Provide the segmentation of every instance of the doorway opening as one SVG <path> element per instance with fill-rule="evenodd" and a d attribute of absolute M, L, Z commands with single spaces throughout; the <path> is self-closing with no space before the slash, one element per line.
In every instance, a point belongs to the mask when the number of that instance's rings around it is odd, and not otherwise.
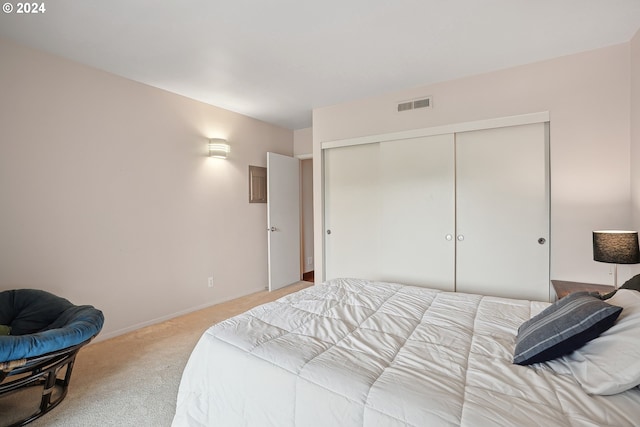
<path fill-rule="evenodd" d="M 314 283 L 314 247 L 313 224 L 313 158 L 301 159 L 300 175 L 301 207 L 301 277 L 303 281 Z"/>

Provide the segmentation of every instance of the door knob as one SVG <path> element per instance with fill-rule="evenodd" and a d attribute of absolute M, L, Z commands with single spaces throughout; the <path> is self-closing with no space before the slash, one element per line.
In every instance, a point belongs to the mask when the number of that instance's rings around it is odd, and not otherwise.
<path fill-rule="evenodd" d="M 544 245 L 546 243 L 546 239 L 544 238 L 540 238 L 539 237 L 538 242 L 540 245 Z"/>
<path fill-rule="evenodd" d="M 276 231 L 276 227 L 272 226 L 273 227 L 267 228 L 267 231 L 275 232 Z"/>
<path fill-rule="evenodd" d="M 445 237 L 445 238 L 447 241 L 451 241 L 453 238 L 454 237 L 450 234 L 447 234 Z"/>
<path fill-rule="evenodd" d="M 457 240 L 459 241 L 463 241 L 464 239 L 464 235 L 460 234 L 457 236 Z"/>
<path fill-rule="evenodd" d="M 331 230 L 329 229 L 325 232 L 329 235 L 331 234 Z"/>

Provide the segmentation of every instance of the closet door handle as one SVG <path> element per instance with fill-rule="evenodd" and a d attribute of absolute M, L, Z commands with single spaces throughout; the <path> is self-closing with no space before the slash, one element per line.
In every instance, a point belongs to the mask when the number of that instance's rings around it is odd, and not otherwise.
<path fill-rule="evenodd" d="M 449 234 L 448 233 L 445 237 L 446 240 L 449 241 L 453 240 L 453 235 Z"/>
<path fill-rule="evenodd" d="M 463 241 L 465 237 L 463 236 L 465 235 L 460 234 L 457 236 L 457 240 L 459 241 Z"/>

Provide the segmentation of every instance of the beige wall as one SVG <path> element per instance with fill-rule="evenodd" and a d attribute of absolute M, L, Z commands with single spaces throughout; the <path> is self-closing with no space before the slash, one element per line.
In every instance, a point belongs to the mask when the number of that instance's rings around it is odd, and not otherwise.
<path fill-rule="evenodd" d="M 313 139 L 312 128 L 303 128 L 305 129 L 294 130 L 294 155 L 298 157 L 308 157 L 312 155 L 313 149 Z"/>
<path fill-rule="evenodd" d="M 267 285 L 266 224 L 265 204 L 248 204 L 248 165 L 266 166 L 266 151 L 292 155 L 294 132 L 26 48 L 0 38 L 0 201 L 0 289 L 27 287 L 42 288 L 65 297 L 78 304 L 93 304 L 104 311 L 106 318 L 102 339 L 179 313 L 264 289 Z M 232 151 L 227 161 L 207 157 L 206 139 L 215 137 L 228 138 Z M 214 288 L 207 288 L 207 276 L 214 276 Z"/>
<path fill-rule="evenodd" d="M 594 229 L 631 227 L 629 166 L 630 117 L 629 94 L 630 68 L 629 43 L 471 77 L 314 110 L 313 121 L 315 213 L 317 218 L 315 230 L 315 254 L 323 253 L 321 166 L 320 143 L 328 141 L 530 113 L 549 111 L 551 124 L 551 193 L 552 201 L 551 224 L 551 278 L 602 283 L 612 283 L 608 265 L 592 261 L 591 233 Z M 429 95 L 433 97 L 433 108 L 402 113 L 395 112 L 397 102 Z M 621 280 L 631 273 L 626 266 L 620 269 Z M 321 257 L 316 256 L 316 273 L 322 270 Z"/>
<path fill-rule="evenodd" d="M 633 230 L 640 230 L 640 29 L 635 35 L 630 44 L 631 68 L 631 161 L 631 181 L 632 203 Z"/>

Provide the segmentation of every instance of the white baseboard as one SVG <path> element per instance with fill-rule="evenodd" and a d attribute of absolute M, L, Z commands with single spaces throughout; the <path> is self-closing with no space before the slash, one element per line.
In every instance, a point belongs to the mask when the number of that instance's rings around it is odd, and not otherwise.
<path fill-rule="evenodd" d="M 112 338 L 149 326 L 159 323 L 184 315 L 232 300 L 258 292 L 265 290 L 261 288 L 258 288 L 252 291 L 216 300 L 194 307 L 183 310 L 140 323 L 124 328 L 104 334 L 99 334 L 92 342 L 94 343 L 106 340 Z"/>

